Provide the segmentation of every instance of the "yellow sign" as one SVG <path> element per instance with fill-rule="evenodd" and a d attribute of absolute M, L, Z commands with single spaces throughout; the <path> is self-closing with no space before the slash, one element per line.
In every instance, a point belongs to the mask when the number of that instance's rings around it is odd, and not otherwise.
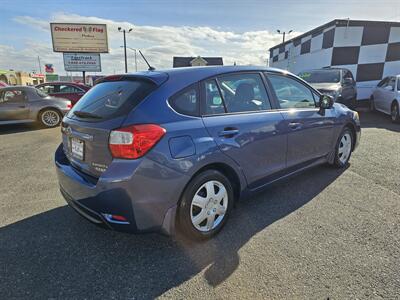
<path fill-rule="evenodd" d="M 53 46 L 53 52 L 58 52 L 92 53 L 108 53 L 108 41 L 106 24 L 88 24 L 66 23 L 50 23 Z"/>

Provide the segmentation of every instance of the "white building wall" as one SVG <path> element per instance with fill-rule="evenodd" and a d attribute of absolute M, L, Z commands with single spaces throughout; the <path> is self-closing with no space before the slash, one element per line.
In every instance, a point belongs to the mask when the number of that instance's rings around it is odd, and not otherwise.
<path fill-rule="evenodd" d="M 351 70 L 357 83 L 358 99 L 368 99 L 373 89 L 380 80 L 387 76 L 400 74 L 400 23 L 342 20 L 338 20 L 328 23 L 326 27 L 319 28 L 299 38 L 294 38 L 283 47 L 279 45 L 274 48 L 270 60 L 270 66 L 288 70 L 296 74 L 308 69 L 316 69 L 326 67 L 343 67 Z"/>

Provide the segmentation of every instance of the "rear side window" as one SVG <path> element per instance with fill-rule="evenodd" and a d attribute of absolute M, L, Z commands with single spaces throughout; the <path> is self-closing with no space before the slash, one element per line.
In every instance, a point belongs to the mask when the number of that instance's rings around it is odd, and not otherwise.
<path fill-rule="evenodd" d="M 57 93 L 58 93 L 60 88 L 59 85 L 43 85 L 45 86 L 40 86 L 39 89 L 48 94 Z"/>
<path fill-rule="evenodd" d="M 101 120 L 108 119 L 122 115 L 126 115 L 134 108 L 148 95 L 158 87 L 153 83 L 147 80 L 142 80 L 134 79 L 136 80 L 116 81 L 103 82 L 96 85 L 83 96 L 72 109 L 68 116 L 76 115 L 77 116 L 91 118 Z"/>
<path fill-rule="evenodd" d="M 81 92 L 81 90 L 73 86 L 69 85 L 61 85 L 60 88 L 59 93 L 77 93 Z"/>
<path fill-rule="evenodd" d="M 169 99 L 169 103 L 176 112 L 187 115 L 194 116 L 199 116 L 199 98 L 197 89 L 197 85 L 193 85 L 186 89 L 173 96 Z"/>
<path fill-rule="evenodd" d="M 216 82 L 213 78 L 212 80 L 208 80 L 204 82 L 205 88 L 205 105 L 204 112 L 206 115 L 210 115 L 221 114 L 225 113 L 225 109 L 223 101 Z"/>

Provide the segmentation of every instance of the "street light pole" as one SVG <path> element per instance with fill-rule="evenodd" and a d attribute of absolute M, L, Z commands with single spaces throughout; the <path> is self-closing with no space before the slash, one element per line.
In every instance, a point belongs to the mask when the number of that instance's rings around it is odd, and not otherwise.
<path fill-rule="evenodd" d="M 125 73 L 128 73 L 127 56 L 126 47 L 127 49 L 126 44 L 126 33 L 130 33 L 132 30 L 132 28 L 130 28 L 127 32 L 126 30 L 121 28 L 122 27 L 118 27 L 118 30 L 119 32 L 123 32 L 124 48 L 124 52 L 125 68 Z"/>
<path fill-rule="evenodd" d="M 282 34 L 283 38 L 283 39 L 282 43 L 286 42 L 285 41 L 286 32 L 285 31 L 281 32 L 278 28 L 277 32 L 280 34 Z M 289 35 L 292 31 L 293 33 L 293 30 L 289 30 L 287 33 Z"/>
<path fill-rule="evenodd" d="M 135 68 L 136 73 L 138 69 L 137 68 L 137 49 L 129 47 L 130 46 L 126 46 L 126 48 L 131 50 L 134 51 Z M 120 48 L 124 48 L 124 46 L 120 46 Z"/>
<path fill-rule="evenodd" d="M 42 73 L 41 64 L 40 57 L 38 54 L 38 58 L 37 56 L 38 59 L 39 69 L 40 75 Z"/>

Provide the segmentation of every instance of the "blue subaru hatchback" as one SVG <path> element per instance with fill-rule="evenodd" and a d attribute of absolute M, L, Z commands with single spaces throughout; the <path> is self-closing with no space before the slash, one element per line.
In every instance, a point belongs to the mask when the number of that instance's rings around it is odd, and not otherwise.
<path fill-rule="evenodd" d="M 216 234 L 226 223 L 235 201 L 251 192 L 257 191 L 271 183 L 318 164 L 328 163 L 338 167 L 345 167 L 360 138 L 360 125 L 357 113 L 321 94 L 300 78 L 281 70 L 259 67 L 232 67 L 196 67 L 110 76 L 103 79 L 83 97 L 64 118 L 61 129 L 63 141 L 54 155 L 61 193 L 71 207 L 90 221 L 117 230 L 133 232 L 161 231 L 171 235 L 177 229 L 193 239 L 206 239 Z"/>

